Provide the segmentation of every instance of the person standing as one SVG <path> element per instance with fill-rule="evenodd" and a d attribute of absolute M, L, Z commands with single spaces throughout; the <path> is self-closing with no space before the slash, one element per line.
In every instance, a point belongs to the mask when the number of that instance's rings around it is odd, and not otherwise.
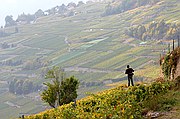
<path fill-rule="evenodd" d="M 129 75 L 128 76 L 128 86 L 130 86 L 130 81 L 131 83 L 131 85 L 134 86 L 133 79 L 134 72 L 133 74 L 134 70 L 132 68 L 131 69 L 129 65 L 127 65 L 127 70 L 126 68 L 125 74 Z"/>

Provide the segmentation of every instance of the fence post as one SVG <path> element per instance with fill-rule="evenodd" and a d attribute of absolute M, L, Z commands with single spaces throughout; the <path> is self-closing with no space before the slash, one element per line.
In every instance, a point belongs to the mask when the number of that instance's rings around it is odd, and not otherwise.
<path fill-rule="evenodd" d="M 160 52 L 160 67 L 162 64 L 162 60 L 161 62 L 162 57 Z"/>
<path fill-rule="evenodd" d="M 180 39 L 178 34 L 178 47 L 180 47 Z"/>
<path fill-rule="evenodd" d="M 175 44 L 174 43 L 175 43 L 173 38 L 173 51 L 174 51 Z"/>

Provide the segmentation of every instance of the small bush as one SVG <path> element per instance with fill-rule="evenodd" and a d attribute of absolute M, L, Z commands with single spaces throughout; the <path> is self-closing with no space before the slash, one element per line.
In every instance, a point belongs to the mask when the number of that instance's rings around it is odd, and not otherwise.
<path fill-rule="evenodd" d="M 143 114 L 147 113 L 150 110 L 154 111 L 163 110 L 170 110 L 177 100 L 172 99 L 172 95 L 168 94 L 169 87 L 173 86 L 172 85 L 171 83 L 166 81 L 167 82 L 160 83 L 162 82 L 155 82 L 149 85 L 145 86 L 146 85 L 141 85 L 130 87 L 127 89 L 121 87 L 121 86 L 113 89 L 107 90 L 97 94 L 94 94 L 77 102 L 77 106 L 75 107 L 72 106 L 73 102 L 67 105 L 63 105 L 59 107 L 56 109 L 47 111 L 37 115 L 39 116 L 37 117 L 44 118 L 55 118 L 64 119 L 68 118 L 75 119 L 79 118 L 82 119 L 95 119 L 99 118 L 108 119 L 118 118 L 127 119 L 139 119 L 143 118 Z M 34 119 L 32 116 L 27 119 Z"/>

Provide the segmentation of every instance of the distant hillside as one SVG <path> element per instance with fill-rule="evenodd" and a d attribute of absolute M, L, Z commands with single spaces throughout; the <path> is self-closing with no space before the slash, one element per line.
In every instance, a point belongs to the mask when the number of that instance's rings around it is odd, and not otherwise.
<path fill-rule="evenodd" d="M 164 78 L 157 78 L 155 81 L 148 85 L 146 84 L 139 84 L 133 87 L 129 87 L 122 85 L 112 89 L 101 92 L 97 94 L 91 94 L 91 96 L 82 99 L 77 101 L 77 103 L 72 103 L 65 105 L 61 106 L 56 109 L 47 110 L 38 114 L 34 115 L 28 116 L 24 119 L 48 118 L 58 118 L 62 119 L 67 118 L 85 118 L 90 119 L 103 118 L 110 119 L 114 118 L 121 119 L 119 118 L 126 119 L 140 119 L 145 117 L 148 118 L 153 118 L 162 117 L 171 118 L 175 119 L 180 117 L 180 114 L 178 114 L 180 111 L 179 103 L 180 99 L 180 92 L 179 94 L 180 86 L 180 77 L 179 68 L 180 62 L 179 64 L 180 58 L 180 48 L 178 47 L 165 57 L 169 56 L 170 56 L 168 63 L 170 63 L 172 59 L 174 59 L 174 63 L 170 65 L 175 67 L 176 76 L 171 82 Z M 175 109 L 173 113 L 176 115 L 172 115 L 168 113 L 171 109 Z M 166 58 L 164 58 L 163 65 L 167 64 Z M 166 111 L 166 114 L 163 112 Z M 177 106 L 174 105 L 177 104 Z M 162 69 L 163 71 L 163 66 Z"/>
<path fill-rule="evenodd" d="M 102 16 L 110 2 L 111 5 L 120 4 L 122 0 L 116 1 L 107 1 L 95 2 L 90 2 L 77 6 L 70 10 L 72 15 L 68 16 L 57 13 L 49 15 L 43 15 L 45 11 L 37 10 L 39 17 L 33 22 L 27 23 L 19 22 L 16 26 L 12 26 L 0 29 L 0 51 L 0 112 L 1 118 L 6 119 L 12 118 L 24 114 L 32 114 L 44 111 L 44 110 L 50 108 L 41 101 L 40 93 L 44 88 L 43 83 L 50 81 L 44 78 L 44 77 L 48 70 L 54 66 L 58 66 L 64 69 L 67 77 L 74 75 L 80 82 L 80 86 L 78 92 L 78 100 L 86 96 L 86 92 L 90 92 L 94 93 L 100 91 L 111 88 L 115 85 L 121 83 L 127 84 L 127 78 L 124 72 L 128 64 L 135 70 L 134 80 L 137 82 L 146 82 L 151 81 L 159 76 L 160 72 L 159 61 L 159 55 L 168 53 L 168 44 L 173 42 L 171 38 L 174 38 L 176 47 L 178 45 L 176 36 L 172 35 L 174 32 L 169 33 L 169 36 L 174 36 L 167 39 L 163 39 L 167 37 L 160 37 L 156 34 L 166 36 L 166 32 L 172 31 L 173 25 L 179 28 L 178 24 L 180 23 L 180 0 L 165 0 L 149 5 L 135 6 L 134 8 L 115 14 Z M 136 26 L 144 26 L 147 31 L 142 34 L 152 36 L 151 39 L 141 39 L 142 32 L 137 35 L 136 31 L 141 29 Z M 167 28 L 163 34 L 154 32 L 162 32 L 162 29 L 156 30 L 154 28 L 161 28 L 159 24 L 163 20 L 166 27 L 162 28 Z M 133 36 L 130 36 L 125 32 L 133 27 Z M 24 20 L 25 15 L 21 15 L 20 20 Z M 22 93 L 22 89 L 26 89 L 26 91 Z M 14 24 L 12 20 L 10 15 L 10 21 Z M 151 30 L 150 25 L 154 25 Z M 56 6 L 53 10 L 57 10 Z M 27 15 L 29 18 L 32 15 Z"/>
<path fill-rule="evenodd" d="M 27 14 L 23 13 L 17 16 L 19 17 L 15 20 L 13 20 L 13 16 L 11 15 L 7 15 L 5 18 L 5 25 L 4 27 L 16 26 L 17 25 L 24 24 L 28 24 L 36 22 L 36 20 L 40 17 L 48 16 L 53 15 L 58 15 L 66 17 L 72 16 L 78 13 L 73 12 L 76 7 L 80 7 L 81 5 L 86 4 L 82 1 L 79 1 L 78 4 L 77 4 L 73 2 L 69 3 L 67 6 L 63 4 L 59 6 L 58 5 L 54 7 L 44 11 L 40 10 L 42 9 L 37 10 L 34 14 Z"/>

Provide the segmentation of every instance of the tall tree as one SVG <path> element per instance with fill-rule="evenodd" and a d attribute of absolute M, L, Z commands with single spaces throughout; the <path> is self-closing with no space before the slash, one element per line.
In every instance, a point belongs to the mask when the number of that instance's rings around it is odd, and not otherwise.
<path fill-rule="evenodd" d="M 68 9 L 67 8 L 67 5 L 66 7 L 63 3 L 60 7 L 59 5 L 58 13 L 60 14 L 64 14 Z"/>
<path fill-rule="evenodd" d="M 15 20 L 18 22 L 21 22 L 30 23 L 30 22 L 35 20 L 35 15 L 27 14 L 27 15 L 23 13 L 23 14 L 17 16 L 19 17 Z"/>
<path fill-rule="evenodd" d="M 79 1 L 77 5 L 77 7 L 82 6 L 80 5 L 86 4 L 82 1 Z"/>
<path fill-rule="evenodd" d="M 78 80 L 73 77 L 67 78 L 65 78 L 65 74 L 63 70 L 61 68 L 57 67 L 53 67 L 52 69 L 47 72 L 46 77 L 47 79 L 51 79 L 52 83 L 48 82 L 43 84 L 47 86 L 47 89 L 44 90 L 41 95 L 43 101 L 48 103 L 51 107 L 55 108 L 60 105 L 69 103 L 75 99 L 77 98 L 77 93 L 76 89 L 78 88 L 78 84 L 79 84 Z"/>
<path fill-rule="evenodd" d="M 5 19 L 5 27 L 13 26 L 17 24 L 16 23 L 13 19 L 13 16 L 11 14 L 10 16 L 6 16 Z"/>
<path fill-rule="evenodd" d="M 45 16 L 44 12 L 40 9 L 35 13 L 35 18 L 39 18 L 40 17 Z"/>

